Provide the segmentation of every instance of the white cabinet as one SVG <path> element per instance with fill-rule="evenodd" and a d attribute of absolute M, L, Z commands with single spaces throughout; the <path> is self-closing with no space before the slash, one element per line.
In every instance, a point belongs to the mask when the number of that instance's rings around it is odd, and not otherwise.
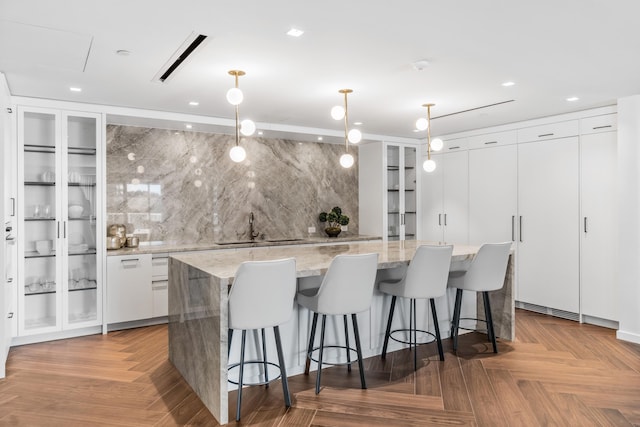
<path fill-rule="evenodd" d="M 579 313 L 579 144 L 577 136 L 566 138 L 528 143 L 518 145 L 518 216 L 518 283 L 517 300 L 528 303 L 574 313 Z"/>
<path fill-rule="evenodd" d="M 490 148 L 469 150 L 469 243 L 476 245 L 491 242 L 515 241 L 515 234 L 517 210 L 517 145 L 511 145 L 495 146 L 490 144 Z M 485 138 L 486 141 L 499 140 L 496 138 Z"/>
<path fill-rule="evenodd" d="M 153 255 L 152 258 L 152 317 L 160 317 L 168 315 L 168 263 L 169 257 L 166 253 L 162 255 Z"/>
<path fill-rule="evenodd" d="M 421 170 L 422 189 L 421 196 L 422 210 L 424 214 L 422 215 L 421 234 L 423 240 L 460 244 L 466 244 L 468 240 L 468 221 L 469 209 L 468 188 L 469 184 L 468 153 L 461 143 L 448 144 L 445 150 L 452 150 L 442 154 L 432 155 L 436 163 L 436 171 L 429 173 Z"/>
<path fill-rule="evenodd" d="M 101 115 L 30 107 L 19 107 L 17 120 L 18 138 L 18 255 L 18 294 L 19 336 L 30 335 L 100 325 L 102 321 L 102 285 L 101 281 L 103 242 L 101 182 L 98 178 L 102 175 L 102 120 Z"/>
<path fill-rule="evenodd" d="M 366 235 L 381 236 L 386 240 L 396 240 L 415 239 L 418 231 L 418 196 L 420 185 L 418 178 L 417 161 L 419 157 L 419 146 L 377 142 L 365 144 L 359 147 L 359 180 L 360 184 L 359 199 L 359 233 Z"/>
<path fill-rule="evenodd" d="M 152 257 L 149 253 L 123 256 L 107 256 L 107 323 L 117 323 L 145 319 L 153 317 L 152 270 Z"/>
<path fill-rule="evenodd" d="M 616 260 L 617 256 L 617 234 L 614 226 L 617 220 L 616 206 L 617 202 L 616 194 L 617 132 L 583 134 L 580 139 L 580 189 L 581 199 L 580 280 L 581 314 L 613 321 L 618 321 L 617 301 L 618 297 Z M 600 122 L 587 127 L 590 131 L 593 127 L 608 126 L 605 130 L 613 127 L 611 123 Z"/>

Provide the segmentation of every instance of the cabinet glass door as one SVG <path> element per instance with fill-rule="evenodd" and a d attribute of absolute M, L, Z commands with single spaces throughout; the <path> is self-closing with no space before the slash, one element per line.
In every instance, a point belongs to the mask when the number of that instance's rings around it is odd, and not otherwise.
<path fill-rule="evenodd" d="M 400 164 L 400 147 L 389 145 L 387 147 L 387 240 L 399 240 L 401 232 L 401 217 Z"/>
<path fill-rule="evenodd" d="M 58 282 L 58 258 L 60 249 L 58 245 L 60 229 L 61 213 L 58 208 L 59 204 L 60 192 L 56 184 L 60 177 L 60 171 L 58 166 L 57 139 L 59 122 L 57 114 L 24 111 L 20 128 L 23 151 L 21 169 L 23 202 L 21 208 L 21 215 L 24 220 L 21 240 L 24 257 L 22 284 L 19 289 L 19 295 L 22 300 L 21 323 L 25 331 L 44 328 L 56 328 L 60 323 L 58 302 L 61 288 Z"/>
<path fill-rule="evenodd" d="M 416 240 L 417 209 L 416 180 L 416 147 L 404 147 L 403 150 L 404 157 L 403 161 L 404 169 L 404 214 L 401 219 L 404 226 L 404 234 L 403 238 L 406 240 Z"/>
<path fill-rule="evenodd" d="M 96 242 L 97 234 L 96 208 L 97 196 L 96 178 L 97 172 L 98 123 L 96 117 L 74 116 L 65 116 L 66 136 L 65 175 L 66 188 L 64 204 L 65 217 L 64 228 L 67 276 L 66 281 L 66 296 L 65 325 L 87 322 L 94 322 L 98 317 L 97 260 Z"/>

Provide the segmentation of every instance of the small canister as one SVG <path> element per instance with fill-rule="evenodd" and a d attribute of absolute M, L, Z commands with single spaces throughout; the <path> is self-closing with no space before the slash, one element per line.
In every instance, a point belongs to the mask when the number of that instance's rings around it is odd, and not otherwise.
<path fill-rule="evenodd" d="M 135 236 L 131 236 L 126 238 L 126 246 L 130 248 L 137 248 L 139 245 L 139 237 Z"/>

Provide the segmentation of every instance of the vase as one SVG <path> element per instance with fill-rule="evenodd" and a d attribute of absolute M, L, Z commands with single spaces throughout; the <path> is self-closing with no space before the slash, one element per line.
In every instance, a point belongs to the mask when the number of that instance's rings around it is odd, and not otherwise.
<path fill-rule="evenodd" d="M 326 227 L 325 230 L 326 234 L 330 237 L 336 237 L 340 234 L 341 230 L 341 228 L 339 227 Z"/>

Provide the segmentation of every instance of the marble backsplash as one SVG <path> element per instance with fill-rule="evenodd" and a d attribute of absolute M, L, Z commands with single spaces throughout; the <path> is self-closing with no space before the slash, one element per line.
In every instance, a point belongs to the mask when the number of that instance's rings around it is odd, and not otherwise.
<path fill-rule="evenodd" d="M 234 137 L 229 135 L 114 125 L 107 125 L 107 224 L 126 224 L 128 233 L 135 233 L 144 241 L 156 241 L 194 243 L 225 242 L 249 239 L 249 216 L 253 211 L 255 232 L 265 239 L 303 238 L 309 236 L 308 227 L 314 226 L 320 234 L 325 226 L 317 220 L 319 212 L 328 210 L 337 205 L 351 218 L 347 233 L 358 234 L 358 189 L 357 148 L 352 150 L 357 163 L 350 169 L 343 169 L 337 161 L 345 148 L 340 145 L 265 138 L 243 138 L 242 144 L 247 151 L 247 160 L 238 164 L 231 161 L 227 153 L 234 143 Z"/>

